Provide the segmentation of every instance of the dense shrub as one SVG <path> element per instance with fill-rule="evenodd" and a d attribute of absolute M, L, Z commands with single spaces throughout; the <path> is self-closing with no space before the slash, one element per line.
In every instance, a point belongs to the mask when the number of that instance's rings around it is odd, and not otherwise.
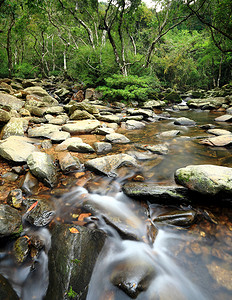
<path fill-rule="evenodd" d="M 145 76 L 141 77 L 134 75 L 130 75 L 126 77 L 116 74 L 111 77 L 105 78 L 105 85 L 98 88 L 98 89 L 103 95 L 103 99 L 110 101 L 124 101 L 128 102 L 133 101 L 144 101 L 150 98 L 156 98 L 156 94 L 159 90 L 160 84 L 157 78 Z"/>

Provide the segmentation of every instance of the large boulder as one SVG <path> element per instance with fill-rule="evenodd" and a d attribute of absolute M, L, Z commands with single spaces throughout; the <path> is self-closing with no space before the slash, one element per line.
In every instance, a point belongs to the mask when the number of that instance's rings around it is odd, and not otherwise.
<path fill-rule="evenodd" d="M 19 99 L 14 96 L 6 94 L 0 93 L 0 105 L 3 106 L 9 107 L 11 109 L 19 111 L 24 105 L 24 101 L 23 101 Z"/>
<path fill-rule="evenodd" d="M 232 194 L 232 168 L 225 167 L 221 166 L 211 165 L 190 165 L 186 167 L 176 170 L 175 174 L 175 178 L 176 182 L 191 190 L 196 191 L 202 194 L 211 195 L 216 195 L 220 193 Z"/>
<path fill-rule="evenodd" d="M 34 152 L 28 157 L 27 162 L 29 168 L 32 174 L 37 178 L 41 180 L 47 185 L 50 187 L 54 186 L 57 180 L 57 175 L 55 165 L 51 156 L 45 153 L 41 152 Z"/>
<path fill-rule="evenodd" d="M 89 133 L 93 131 L 100 126 L 100 122 L 97 120 L 80 120 L 82 121 L 78 121 L 68 124 L 66 124 L 62 126 L 62 130 L 69 132 L 71 134 L 84 134 Z"/>
<path fill-rule="evenodd" d="M 216 120 L 214 121 L 219 122 L 231 122 L 232 120 L 232 115 L 230 114 L 227 114 L 223 115 L 214 119 Z"/>
<path fill-rule="evenodd" d="M 103 231 L 67 224 L 62 224 L 58 225 L 55 225 L 51 232 L 52 236 L 52 245 L 49 254 L 49 284 L 47 294 L 44 300 L 68 299 L 70 294 L 76 299 L 85 300 L 87 295 L 90 279 L 98 256 L 105 242 L 105 234 Z"/>
<path fill-rule="evenodd" d="M 78 109 L 74 111 L 70 117 L 70 120 L 80 120 L 91 119 L 95 119 L 95 117 L 86 111 L 78 110 Z"/>
<path fill-rule="evenodd" d="M 4 237 L 13 235 L 18 234 L 22 231 L 23 227 L 22 226 L 22 220 L 21 216 L 17 210 L 16 209 L 4 204 L 0 204 L 0 237 Z"/>
<path fill-rule="evenodd" d="M 85 167 L 98 173 L 101 173 L 108 176 L 113 176 L 113 177 L 117 176 L 116 169 L 117 169 L 123 166 L 131 166 L 137 168 L 139 167 L 137 163 L 136 159 L 129 155 L 125 154 L 116 154 L 118 155 L 113 155 L 105 156 L 103 157 L 90 160 L 85 163 Z"/>
<path fill-rule="evenodd" d="M 29 155 L 34 152 L 38 150 L 37 149 L 34 145 L 29 142 L 23 137 L 12 136 L 0 142 L 0 156 L 8 160 L 16 162 L 26 162 Z"/>

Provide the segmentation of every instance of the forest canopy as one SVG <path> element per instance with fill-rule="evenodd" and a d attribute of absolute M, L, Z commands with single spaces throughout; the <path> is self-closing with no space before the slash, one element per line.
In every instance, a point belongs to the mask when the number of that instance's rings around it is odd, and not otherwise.
<path fill-rule="evenodd" d="M 111 83 L 113 78 L 128 77 L 130 82 L 136 81 L 141 77 L 140 83 L 146 80 L 154 85 L 161 85 L 179 89 L 198 88 L 211 88 L 232 83 L 232 10 L 231 0 L 154 0 L 153 8 L 149 8 L 140 0 L 107 0 L 103 1 L 91 0 L 0 0 L 0 14 L 1 18 L 0 31 L 0 77 L 19 77 L 23 78 L 57 76 L 66 76 L 77 80 L 85 85 L 94 87 Z"/>

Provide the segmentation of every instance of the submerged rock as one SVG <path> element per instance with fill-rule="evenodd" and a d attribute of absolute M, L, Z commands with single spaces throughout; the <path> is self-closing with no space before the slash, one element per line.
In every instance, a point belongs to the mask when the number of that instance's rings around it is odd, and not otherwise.
<path fill-rule="evenodd" d="M 52 229 L 52 246 L 49 252 L 49 286 L 45 300 L 68 299 L 68 293 L 72 291 L 76 299 L 85 300 L 88 292 L 88 287 L 94 266 L 105 241 L 105 233 L 100 230 L 95 230 L 69 224 L 54 225 L 56 226 Z"/>
<path fill-rule="evenodd" d="M 90 160 L 85 163 L 85 167 L 96 172 L 101 173 L 108 176 L 113 176 L 113 177 L 117 176 L 116 170 L 121 167 L 124 166 L 131 166 L 135 168 L 139 167 L 137 163 L 136 159 L 129 155 L 125 154 L 116 154 L 118 155 L 113 155 L 105 156 L 103 157 Z"/>
<path fill-rule="evenodd" d="M 16 293 L 7 279 L 0 274 L 0 294 L 1 300 L 19 300 L 19 298 Z"/>
<path fill-rule="evenodd" d="M 231 282 L 232 275 L 232 271 L 225 267 L 218 265 L 214 260 L 211 264 L 207 265 L 207 268 L 209 272 L 212 277 L 217 283 L 220 286 L 227 289 L 228 290 L 232 291 L 232 280 Z"/>
<path fill-rule="evenodd" d="M 29 168 L 32 174 L 39 179 L 49 186 L 52 187 L 54 186 L 57 180 L 57 176 L 56 169 L 51 156 L 45 153 L 39 152 L 34 152 L 28 157 L 27 162 Z"/>
<path fill-rule="evenodd" d="M 196 211 L 192 210 L 174 210 L 176 211 L 172 211 L 161 214 L 155 217 L 153 220 L 154 223 L 159 223 L 177 226 L 188 226 L 194 223 L 197 215 Z"/>
<path fill-rule="evenodd" d="M 163 144 L 151 145 L 135 144 L 135 147 L 138 149 L 144 150 L 148 150 L 153 153 L 161 155 L 165 155 L 168 154 L 168 150 L 169 151 L 167 146 Z"/>
<path fill-rule="evenodd" d="M 22 223 L 21 216 L 17 210 L 13 208 L 8 205 L 2 204 L 0 204 L 0 237 L 4 237 L 13 235 L 18 234 L 22 231 Z"/>
<path fill-rule="evenodd" d="M 110 278 L 111 283 L 116 286 L 128 295 L 130 298 L 135 299 L 141 293 L 147 290 L 150 285 L 156 274 L 155 270 L 153 266 L 154 265 L 152 261 L 144 258 L 141 255 L 137 256 L 133 255 L 129 257 L 122 257 L 120 261 L 116 261 L 115 267 L 113 269 Z"/>
<path fill-rule="evenodd" d="M 186 167 L 176 170 L 175 174 L 175 178 L 176 182 L 191 190 L 196 191 L 202 194 L 216 195 L 219 193 L 227 193 L 232 194 L 232 168 L 225 167 L 221 166 L 211 165 L 190 165 Z"/>

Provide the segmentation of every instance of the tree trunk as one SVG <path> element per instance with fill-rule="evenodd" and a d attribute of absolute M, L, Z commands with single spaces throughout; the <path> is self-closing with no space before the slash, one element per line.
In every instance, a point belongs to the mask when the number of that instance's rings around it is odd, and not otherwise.
<path fill-rule="evenodd" d="M 9 27 L 7 33 L 7 48 L 6 46 L 8 61 L 8 75 L 10 79 L 12 76 L 12 69 L 13 61 L 12 56 L 11 39 L 11 32 L 15 22 L 15 18 L 13 14 L 11 17 L 11 18 Z"/>

